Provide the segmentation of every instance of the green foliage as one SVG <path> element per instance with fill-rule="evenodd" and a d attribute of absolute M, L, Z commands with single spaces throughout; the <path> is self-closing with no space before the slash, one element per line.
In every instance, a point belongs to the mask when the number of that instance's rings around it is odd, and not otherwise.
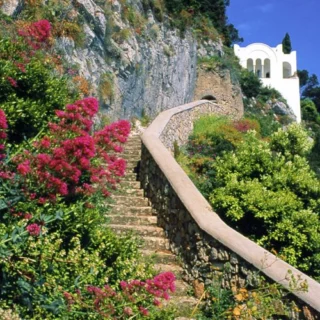
<path fill-rule="evenodd" d="M 84 19 L 81 14 L 74 15 L 73 7 L 69 1 L 63 0 L 49 0 L 44 3 L 44 2 L 37 0 L 30 1 L 24 6 L 19 18 L 28 21 L 32 21 L 44 19 L 50 21 L 52 28 L 52 33 L 53 37 L 60 37 L 62 36 L 72 38 L 77 45 L 82 45 L 85 35 L 82 26 Z"/>
<path fill-rule="evenodd" d="M 254 73 L 249 71 L 245 69 L 244 68 L 241 72 L 240 83 L 243 94 L 248 98 L 257 97 L 259 94 L 261 90 L 262 86 L 262 84 L 260 80 Z"/>
<path fill-rule="evenodd" d="M 223 218 L 234 227 L 268 249 L 274 249 L 287 261 L 314 276 L 319 276 L 319 269 L 316 264 L 319 258 L 320 250 L 319 242 L 320 238 L 320 226 L 318 213 L 319 203 L 320 183 L 309 166 L 306 157 L 313 146 L 304 130 L 297 125 L 290 125 L 286 131 L 280 130 L 271 136 L 270 142 L 262 141 L 253 133 L 248 133 L 244 141 L 233 152 L 227 153 L 217 159 L 212 165 L 214 173 L 213 178 L 213 188 L 210 196 L 210 200 L 214 207 Z"/>
<path fill-rule="evenodd" d="M 209 71 L 226 72 L 224 71 L 230 72 L 230 76 L 233 83 L 238 83 L 241 78 L 241 69 L 238 58 L 235 56 L 233 52 L 230 48 L 224 47 L 224 54 L 221 56 L 216 56 L 206 57 L 198 59 L 198 64 L 199 64 L 205 69 Z"/>
<path fill-rule="evenodd" d="M 288 54 L 290 54 L 292 50 L 290 35 L 287 33 L 286 33 L 284 38 L 283 39 L 282 43 L 283 49 L 283 53 Z"/>
<path fill-rule="evenodd" d="M 202 313 L 196 318 L 199 320 L 242 319 L 280 319 L 290 317 L 294 314 L 298 317 L 300 311 L 297 306 L 289 297 L 289 292 L 285 291 L 279 284 L 271 284 L 261 277 L 258 277 L 259 281 L 259 286 L 255 289 L 240 288 L 226 289 L 222 289 L 219 282 L 207 289 L 207 298 L 202 308 Z M 306 292 L 308 289 L 306 282 L 294 277 L 289 271 L 286 277 L 290 282 L 290 292 Z"/>
<path fill-rule="evenodd" d="M 309 77 L 309 73 L 308 71 L 304 69 L 305 70 L 297 70 L 297 72 L 300 82 L 300 88 L 305 86 L 307 83 Z"/>
<path fill-rule="evenodd" d="M 190 136 L 187 148 L 187 155 L 177 157 L 200 190 L 210 201 L 216 211 L 227 223 L 269 250 L 274 250 L 289 263 L 315 277 L 320 277 L 320 271 L 318 264 L 320 257 L 320 224 L 318 212 L 320 207 L 320 183 L 308 162 L 308 158 L 314 147 L 313 141 L 302 127 L 296 124 L 291 124 L 285 129 L 280 129 L 265 139 L 260 139 L 260 131 L 264 129 L 264 138 L 266 133 L 264 128 L 268 122 L 259 121 L 250 120 L 232 121 L 226 118 L 218 117 L 203 117 L 194 123 L 194 133 Z M 318 145 L 318 139 L 314 139 Z"/>
<path fill-rule="evenodd" d="M 35 56 L 26 64 L 21 61 L 21 54 L 25 50 L 26 54 L 29 52 L 24 43 L 19 39 L 13 41 L 8 38 L 4 38 L 0 40 L 0 101 L 1 107 L 8 116 L 9 126 L 9 142 L 14 143 L 22 141 L 24 137 L 29 138 L 37 134 L 46 122 L 54 117 L 54 110 L 60 109 L 73 98 L 67 84 L 67 78 L 59 76 L 54 72 L 54 66 L 42 52 L 37 52 Z"/>
<path fill-rule="evenodd" d="M 140 117 L 141 124 L 143 127 L 147 127 L 150 124 L 151 120 L 150 116 L 149 116 L 144 108 L 143 108 L 141 112 L 141 119 Z"/>
<path fill-rule="evenodd" d="M 187 21 L 196 20 L 198 16 L 207 18 L 211 21 L 213 25 L 222 35 L 224 39 L 224 43 L 229 47 L 232 43 L 244 41 L 239 37 L 238 30 L 236 30 L 232 24 L 228 24 L 226 13 L 226 9 L 229 4 L 229 0 L 216 0 L 212 1 L 200 0 L 165 0 L 165 3 L 168 10 L 175 18 L 186 17 L 186 13 L 191 16 Z"/>
<path fill-rule="evenodd" d="M 112 73 L 105 73 L 101 76 L 99 86 L 99 94 L 102 99 L 107 100 L 112 100 L 114 95 L 114 77 Z"/>

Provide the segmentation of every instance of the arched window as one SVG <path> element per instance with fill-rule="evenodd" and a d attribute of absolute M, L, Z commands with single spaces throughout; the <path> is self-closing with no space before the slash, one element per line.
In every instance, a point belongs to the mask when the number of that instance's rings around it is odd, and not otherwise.
<path fill-rule="evenodd" d="M 290 63 L 286 62 L 283 62 L 283 78 L 290 78 L 292 75 L 292 69 Z"/>
<path fill-rule="evenodd" d="M 248 59 L 247 62 L 247 70 L 251 72 L 255 71 L 254 70 L 253 63 L 253 59 Z"/>
<path fill-rule="evenodd" d="M 256 65 L 255 72 L 258 77 L 261 78 L 263 74 L 262 71 L 262 64 L 261 59 L 257 59 L 256 61 Z"/>
<path fill-rule="evenodd" d="M 264 62 L 264 77 L 267 78 L 271 78 L 271 64 L 270 59 L 265 59 Z"/>

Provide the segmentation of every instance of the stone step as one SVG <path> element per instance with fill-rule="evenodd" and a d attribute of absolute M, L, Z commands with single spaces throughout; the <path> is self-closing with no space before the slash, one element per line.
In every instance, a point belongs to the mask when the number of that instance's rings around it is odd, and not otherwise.
<path fill-rule="evenodd" d="M 118 188 L 118 193 L 122 195 L 128 195 L 129 197 L 133 196 L 138 197 L 144 197 L 144 190 L 142 189 L 123 188 Z"/>
<path fill-rule="evenodd" d="M 110 207 L 111 208 L 109 212 L 111 214 L 124 214 L 140 216 L 152 215 L 154 213 L 153 212 L 152 208 L 148 206 L 144 207 L 138 207 L 121 205 L 111 204 Z"/>
<path fill-rule="evenodd" d="M 141 245 L 141 249 L 144 250 L 151 250 L 149 249 L 158 250 L 169 250 L 169 240 L 163 237 L 159 237 L 145 236 L 143 239 L 143 244 Z"/>
<path fill-rule="evenodd" d="M 126 163 L 126 167 L 127 169 L 131 169 L 135 168 L 139 165 L 139 161 L 127 161 Z"/>
<path fill-rule="evenodd" d="M 138 181 L 123 180 L 120 182 L 120 186 L 132 188 L 130 189 L 141 189 L 141 183 L 142 182 Z"/>
<path fill-rule="evenodd" d="M 126 180 L 127 181 L 137 181 L 137 173 L 133 172 L 128 172 L 130 171 L 126 172 L 122 179 Z"/>
<path fill-rule="evenodd" d="M 135 156 L 141 155 L 141 148 L 126 148 L 123 152 L 123 154 L 128 155 L 137 155 Z"/>
<path fill-rule="evenodd" d="M 139 141 L 129 141 L 123 145 L 124 150 L 136 149 L 141 150 L 141 140 Z"/>
<path fill-rule="evenodd" d="M 149 206 L 149 202 L 147 198 L 142 197 L 138 197 L 127 195 L 126 196 L 120 195 L 112 195 L 112 197 L 111 197 L 115 202 L 115 204 L 120 205 L 124 205 L 138 207 L 144 207 Z"/>
<path fill-rule="evenodd" d="M 185 282 L 182 280 L 177 280 L 175 281 L 176 287 L 176 291 L 171 295 L 174 296 L 188 296 L 188 292 L 189 294 L 190 292 L 191 287 Z"/>
<path fill-rule="evenodd" d="M 140 147 L 141 149 L 141 140 L 135 139 L 137 140 L 128 140 L 123 146 L 124 148 L 131 147 Z"/>
<path fill-rule="evenodd" d="M 139 154 L 129 154 L 123 153 L 122 155 L 121 153 L 121 158 L 125 159 L 126 160 L 130 160 L 137 161 L 141 160 L 141 155 Z"/>
<path fill-rule="evenodd" d="M 112 225 L 121 225 L 142 226 L 156 226 L 157 224 L 157 217 L 155 216 L 147 216 L 127 215 L 108 215 L 109 220 Z M 134 229 L 133 226 L 132 229 Z"/>
<path fill-rule="evenodd" d="M 151 259 L 155 264 L 178 264 L 179 262 L 179 260 L 177 256 L 173 254 L 168 250 L 163 250 L 159 249 L 157 250 L 140 250 L 141 254 L 146 257 Z"/>
<path fill-rule="evenodd" d="M 165 234 L 163 229 L 155 226 L 144 226 L 132 225 L 112 224 L 108 224 L 108 226 L 118 234 L 122 234 L 132 232 L 139 235 L 144 237 L 142 240 L 145 240 L 145 237 L 147 238 L 152 237 L 156 237 L 160 239 L 167 240 L 168 242 L 168 240 L 164 238 Z"/>
<path fill-rule="evenodd" d="M 171 272 L 175 275 L 177 280 L 182 280 L 183 272 L 183 268 L 176 264 L 154 264 L 154 267 L 156 271 L 160 273 L 163 272 Z"/>

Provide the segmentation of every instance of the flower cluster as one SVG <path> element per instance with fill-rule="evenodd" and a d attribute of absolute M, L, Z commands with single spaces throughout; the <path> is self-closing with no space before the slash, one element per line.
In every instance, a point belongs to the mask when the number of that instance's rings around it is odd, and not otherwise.
<path fill-rule="evenodd" d="M 36 237 L 40 235 L 41 230 L 41 226 L 35 223 L 31 224 L 26 227 L 26 229 L 29 233 L 32 236 Z"/>
<path fill-rule="evenodd" d="M 91 297 L 94 310 L 105 319 L 121 317 L 131 317 L 140 314 L 144 316 L 148 316 L 150 307 L 156 307 L 161 305 L 160 299 L 169 299 L 169 292 L 175 292 L 175 275 L 171 272 L 164 272 L 156 276 L 152 279 L 148 279 L 144 281 L 138 280 L 133 280 L 129 282 L 121 281 L 120 284 L 120 291 L 118 292 L 107 285 L 102 288 L 91 286 L 86 286 L 86 291 Z M 71 311 L 73 305 L 77 305 L 88 306 L 88 302 L 84 300 L 84 294 L 81 294 L 79 291 L 74 294 L 68 292 L 64 292 L 65 299 L 68 306 L 68 310 Z"/>
<path fill-rule="evenodd" d="M 30 47 L 36 50 L 40 49 L 42 45 L 43 44 L 47 43 L 49 38 L 50 38 L 51 32 L 51 25 L 49 21 L 47 20 L 41 20 L 30 24 L 28 27 L 23 30 L 19 30 L 18 33 L 21 36 L 25 38 Z"/>
<path fill-rule="evenodd" d="M 5 155 L 5 147 L 4 142 L 7 136 L 6 132 L 7 126 L 7 121 L 6 116 L 3 110 L 0 109 L 0 161 L 4 159 Z"/>
<path fill-rule="evenodd" d="M 122 151 L 121 144 L 126 141 L 130 130 L 130 123 L 123 120 L 112 124 L 91 135 L 92 121 L 98 110 L 98 101 L 93 98 L 86 98 L 66 106 L 65 110 L 56 112 L 59 122 L 49 124 L 50 134 L 34 143 L 37 152 L 33 153 L 27 151 L 13 160 L 17 163 L 17 172 L 27 181 L 33 181 L 32 188 L 27 191 L 31 193 L 37 192 L 37 198 L 41 197 L 41 203 L 45 199 L 55 199 L 56 195 L 65 196 L 73 196 L 79 194 L 89 195 L 96 191 L 101 191 L 105 196 L 109 196 L 109 189 L 114 189 L 119 178 L 125 174 L 126 161 L 115 154 Z"/>
<path fill-rule="evenodd" d="M 152 279 L 149 279 L 145 281 L 134 280 L 129 282 L 121 281 L 120 284 L 122 290 L 128 294 L 132 294 L 137 288 L 142 288 L 146 291 L 152 295 L 157 298 L 164 298 L 165 300 L 169 300 L 169 292 L 175 292 L 175 279 L 176 281 L 175 275 L 171 272 L 164 272 L 156 276 Z M 157 302 L 154 303 L 157 304 Z"/>

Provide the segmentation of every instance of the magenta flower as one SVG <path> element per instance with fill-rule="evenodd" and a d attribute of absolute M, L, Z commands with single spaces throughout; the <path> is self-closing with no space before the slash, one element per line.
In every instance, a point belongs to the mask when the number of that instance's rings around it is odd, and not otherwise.
<path fill-rule="evenodd" d="M 34 223 L 29 225 L 26 228 L 27 232 L 28 231 L 30 235 L 35 237 L 39 236 L 40 232 L 41 232 L 41 228 L 38 224 Z"/>
<path fill-rule="evenodd" d="M 18 87 L 17 82 L 16 80 L 11 77 L 7 77 L 8 82 L 10 83 L 12 87 Z"/>

